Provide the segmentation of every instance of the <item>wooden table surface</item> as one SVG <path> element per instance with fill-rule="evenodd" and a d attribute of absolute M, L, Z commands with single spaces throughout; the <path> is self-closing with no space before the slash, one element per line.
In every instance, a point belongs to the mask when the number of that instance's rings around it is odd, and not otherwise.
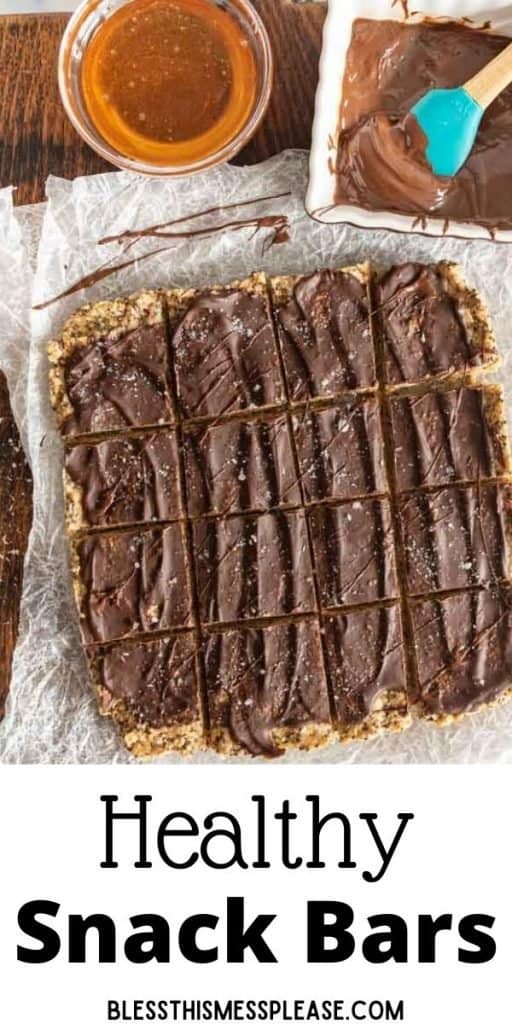
<path fill-rule="evenodd" d="M 109 166 L 82 142 L 66 118 L 58 94 L 56 74 L 57 51 L 68 16 L 56 14 L 50 15 L 0 16 L 0 186 L 16 185 L 15 201 L 21 205 L 43 201 L 46 177 L 51 174 L 68 178 L 109 170 Z M 256 163 L 286 148 L 309 148 L 325 9 L 321 3 L 296 2 L 292 0 L 253 0 L 268 26 L 276 62 L 276 75 L 271 103 L 265 120 L 258 132 L 237 159 L 237 163 Z M 32 484 L 10 409 L 5 380 L 0 369 L 0 719 L 3 714 L 11 673 L 12 657 L 17 638 L 24 555 L 32 518 Z"/>
<path fill-rule="evenodd" d="M 12 416 L 5 378 L 0 370 L 0 721 L 3 716 L 10 680 L 12 660 L 17 637 L 23 573 L 23 563 L 32 520 L 32 478 L 21 445 L 16 425 Z"/>
<path fill-rule="evenodd" d="M 17 185 L 16 201 L 21 204 L 38 202 L 44 199 L 45 180 L 49 174 L 70 178 L 107 170 L 111 167 L 83 143 L 67 120 L 58 95 L 56 68 L 58 48 L 67 19 L 67 15 L 7 15 L 0 18 L 0 186 Z M 275 85 L 268 114 L 258 132 L 236 160 L 240 163 L 256 163 L 286 148 L 309 148 L 325 7 L 320 3 L 300 3 L 293 0 L 252 0 L 266 22 L 272 42 L 276 63 Z"/>

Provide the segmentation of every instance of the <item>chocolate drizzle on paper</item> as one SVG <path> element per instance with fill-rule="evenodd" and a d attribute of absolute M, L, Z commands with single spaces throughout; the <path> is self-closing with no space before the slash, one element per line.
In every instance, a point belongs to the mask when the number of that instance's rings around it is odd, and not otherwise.
<path fill-rule="evenodd" d="M 117 235 L 107 236 L 99 240 L 97 244 L 102 245 L 117 243 L 124 246 L 122 254 L 126 254 L 138 241 L 147 238 L 161 239 L 167 242 L 178 242 L 195 238 L 206 238 L 216 235 L 253 228 L 256 235 L 260 230 L 269 232 L 262 245 L 262 255 L 273 246 L 287 243 L 290 239 L 290 227 L 288 214 L 269 214 L 237 220 L 230 220 L 190 230 L 179 231 L 163 230 L 170 228 L 229 210 L 290 197 L 292 192 L 284 192 L 275 195 L 261 196 L 252 199 L 202 210 L 190 215 L 140 229 L 124 231 Z M 32 307 L 36 311 L 45 309 L 59 300 L 77 292 L 88 289 L 100 281 L 129 267 L 162 253 L 173 246 L 167 245 L 114 265 L 111 259 L 77 281 L 64 291 Z"/>
<path fill-rule="evenodd" d="M 107 277 L 126 268 L 165 251 L 165 247 L 153 251 L 131 259 L 120 264 L 111 265 L 111 260 L 101 266 L 94 271 L 84 277 L 59 294 L 32 307 L 33 310 L 38 311 L 43 310 L 63 298 L 92 286 Z"/>
<path fill-rule="evenodd" d="M 292 192 L 285 192 L 272 195 L 260 196 L 247 200 L 204 209 L 192 214 L 133 231 L 128 230 L 116 235 L 107 236 L 99 240 L 98 244 L 102 245 L 117 242 L 121 243 L 128 239 L 137 239 L 145 237 L 162 237 L 176 239 L 197 237 L 217 232 L 231 228 L 239 229 L 245 226 L 249 226 L 254 223 L 254 218 L 249 221 L 237 221 L 206 228 L 198 229 L 197 231 L 176 233 L 164 232 L 164 229 L 171 228 L 219 213 L 223 213 L 228 210 L 240 208 L 291 196 Z M 261 222 L 267 218 L 257 218 Z M 288 219 L 281 217 L 276 219 Z"/>
<path fill-rule="evenodd" d="M 393 0 L 392 7 L 399 5 L 402 9 L 404 19 L 407 19 L 412 16 L 410 15 L 418 12 L 409 12 L 409 0 Z"/>

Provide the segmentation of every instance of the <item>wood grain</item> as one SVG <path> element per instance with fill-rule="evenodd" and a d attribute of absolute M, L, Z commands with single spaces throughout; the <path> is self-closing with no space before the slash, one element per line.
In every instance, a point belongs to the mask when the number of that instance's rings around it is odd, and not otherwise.
<path fill-rule="evenodd" d="M 59 98 L 56 73 L 57 54 L 67 15 L 0 16 L 0 186 L 17 185 L 16 202 L 33 203 L 44 199 L 45 180 L 49 174 L 70 178 L 112 169 L 80 140 L 66 117 Z M 309 148 L 325 9 L 320 3 L 295 3 L 290 0 L 253 0 L 266 23 L 274 50 L 276 73 L 273 95 L 267 116 L 257 133 L 237 159 L 236 163 L 256 163 L 286 148 Z"/>
<path fill-rule="evenodd" d="M 5 377 L 0 370 L 0 720 L 3 716 L 10 682 L 13 655 L 17 639 L 25 553 L 32 521 L 32 478 L 21 444 L 17 428 L 12 415 Z"/>

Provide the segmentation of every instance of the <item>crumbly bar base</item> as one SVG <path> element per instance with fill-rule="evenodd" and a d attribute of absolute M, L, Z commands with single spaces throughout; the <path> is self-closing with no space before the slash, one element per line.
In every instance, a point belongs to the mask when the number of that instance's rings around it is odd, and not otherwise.
<path fill-rule="evenodd" d="M 145 759 L 162 755 L 166 753 L 177 753 L 186 758 L 208 748 L 203 725 L 199 720 L 191 723 L 179 723 L 162 728 L 154 728 L 140 723 L 122 700 L 113 701 L 111 695 L 99 681 L 97 672 L 92 665 L 90 670 L 94 685 L 100 715 L 113 721 L 117 727 L 125 747 L 137 758 Z"/>
<path fill-rule="evenodd" d="M 321 749 L 337 741 L 337 734 L 329 724 L 310 723 L 301 727 L 280 727 L 273 729 L 269 738 L 276 748 L 282 752 L 293 750 L 306 752 Z M 233 738 L 229 730 L 215 726 L 210 733 L 210 743 L 212 748 L 223 757 L 238 757 L 251 756 Z"/>
<path fill-rule="evenodd" d="M 426 712 L 420 701 L 411 705 L 412 720 L 417 719 L 423 719 L 443 728 L 459 723 L 465 719 L 472 718 L 481 714 L 482 712 L 499 708 L 506 704 L 512 697 L 512 687 L 505 690 L 495 698 L 487 701 L 483 701 L 479 706 L 459 714 L 446 714 L 432 715 L 430 712 Z"/>

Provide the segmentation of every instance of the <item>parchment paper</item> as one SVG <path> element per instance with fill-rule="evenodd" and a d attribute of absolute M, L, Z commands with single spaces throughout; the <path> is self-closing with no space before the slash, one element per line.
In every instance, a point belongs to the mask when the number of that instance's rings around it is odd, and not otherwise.
<path fill-rule="evenodd" d="M 472 243 L 317 224 L 308 218 L 302 205 L 307 176 L 307 156 L 290 151 L 254 168 L 224 167 L 185 181 L 167 182 L 115 173 L 69 181 L 51 178 L 48 183 L 48 200 L 39 247 L 34 215 L 28 211 L 17 220 L 2 215 L 0 252 L 16 259 L 18 269 L 38 252 L 32 297 L 34 306 L 56 296 L 102 265 L 147 257 L 92 286 L 32 314 L 28 385 L 15 391 L 17 414 L 26 427 L 35 485 L 35 522 L 28 554 L 20 639 L 6 721 L 0 728 L 0 760 L 7 762 L 129 762 L 112 725 L 98 717 L 88 684 L 71 594 L 63 524 L 61 449 L 47 398 L 47 342 L 73 310 L 86 301 L 110 297 L 145 287 L 222 283 L 260 268 L 271 273 L 303 272 L 321 266 L 345 265 L 368 257 L 384 266 L 394 261 L 451 259 L 460 262 L 468 280 L 482 291 L 493 315 L 504 363 L 500 378 L 506 384 L 512 357 L 512 247 L 483 241 Z M 381 736 L 367 743 L 332 747 L 315 755 L 291 754 L 271 766 L 293 762 L 512 762 L 512 705 L 483 712 L 445 730 L 419 723 L 400 736 Z M 166 229 L 176 231 L 272 214 L 288 215 L 290 230 L 289 243 L 269 247 L 272 231 L 250 228 L 192 240 L 148 237 L 130 243 L 98 245 L 101 238 L 188 216 L 211 207 L 289 191 L 291 196 L 238 208 Z M 26 329 L 26 296 L 23 288 L 8 295 L 7 308 L 1 305 L 0 363 L 15 361 L 6 323 L 17 324 L 21 335 Z M 512 385 L 508 389 L 508 414 L 512 413 Z M 209 753 L 199 760 L 219 763 L 219 759 Z"/>
<path fill-rule="evenodd" d="M 15 216 L 11 188 L 0 189 L 0 367 L 6 374 L 10 392 L 11 404 L 20 429 L 24 432 L 26 425 L 26 394 L 30 332 L 30 306 L 32 278 L 32 267 L 25 247 L 20 219 Z"/>

